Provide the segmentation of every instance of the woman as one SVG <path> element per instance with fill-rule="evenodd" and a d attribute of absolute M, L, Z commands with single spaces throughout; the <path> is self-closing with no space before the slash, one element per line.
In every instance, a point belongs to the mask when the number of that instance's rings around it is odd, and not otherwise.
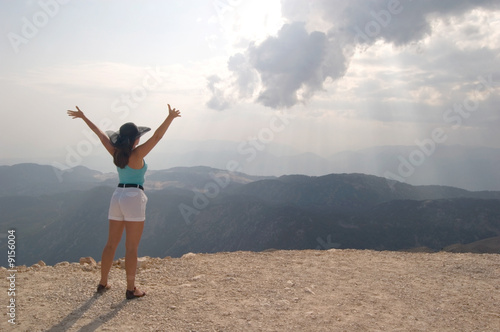
<path fill-rule="evenodd" d="M 172 122 L 176 117 L 180 117 L 180 111 L 168 105 L 169 113 L 167 117 L 154 133 L 152 137 L 143 144 L 139 145 L 139 137 L 151 129 L 146 127 L 138 127 L 132 123 L 127 123 L 120 127 L 119 133 L 108 132 L 109 137 L 88 119 L 80 109 L 76 107 L 77 111 L 67 110 L 68 115 L 74 119 L 81 118 L 99 138 L 102 144 L 113 157 L 114 163 L 117 167 L 120 182 L 111 199 L 109 211 L 109 231 L 108 240 L 102 254 L 101 265 L 101 279 L 97 288 L 97 293 L 102 293 L 109 289 L 108 280 L 108 275 L 112 265 L 116 249 L 121 239 L 124 228 L 126 232 L 126 244 L 125 265 L 127 280 L 126 299 L 132 299 L 144 296 L 146 293 L 136 288 L 135 279 L 138 247 L 143 231 L 147 198 L 143 191 L 144 175 L 147 169 L 147 165 L 144 160 L 145 156 L 152 150 L 161 139 Z"/>

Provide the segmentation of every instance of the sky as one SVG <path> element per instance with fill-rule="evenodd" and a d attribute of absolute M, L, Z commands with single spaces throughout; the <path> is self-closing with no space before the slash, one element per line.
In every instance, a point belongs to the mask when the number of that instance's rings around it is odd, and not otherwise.
<path fill-rule="evenodd" d="M 175 120 L 155 152 L 159 155 L 220 141 L 237 150 L 252 145 L 259 151 L 273 145 L 278 153 L 312 153 L 326 157 L 338 152 L 390 145 L 417 146 L 432 139 L 437 144 L 500 147 L 500 51 L 500 2 L 496 0 L 350 0 L 168 0 L 163 1 L 101 0 L 0 0 L 0 108 L 4 134 L 0 144 L 0 164 L 34 162 L 53 165 L 63 169 L 81 165 L 99 168 L 94 160 L 102 160 L 106 153 L 82 122 L 68 117 L 66 111 L 79 106 L 90 119 L 104 130 L 116 130 L 126 121 L 154 129 L 167 117 L 167 103 L 182 111 L 182 117 Z M 161 158 L 154 168 L 162 169 Z"/>

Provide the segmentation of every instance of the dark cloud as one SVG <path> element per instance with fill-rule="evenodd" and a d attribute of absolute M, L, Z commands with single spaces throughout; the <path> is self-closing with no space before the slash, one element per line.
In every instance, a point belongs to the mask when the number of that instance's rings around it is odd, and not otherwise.
<path fill-rule="evenodd" d="M 240 98 L 247 98 L 252 96 L 257 83 L 259 79 L 258 73 L 252 66 L 245 55 L 240 53 L 238 53 L 229 58 L 228 65 L 228 69 L 236 74 L 235 84 L 237 88 Z"/>
<path fill-rule="evenodd" d="M 223 90 L 217 87 L 217 83 L 221 81 L 220 77 L 216 75 L 213 75 L 207 78 L 208 82 L 207 87 L 212 95 L 211 99 L 207 102 L 207 106 L 212 109 L 219 110 L 223 110 L 228 107 L 229 103 L 224 94 Z"/>
<path fill-rule="evenodd" d="M 500 2 L 496 0 L 442 0 L 438 1 L 432 0 L 351 0 L 347 2 L 339 0 L 317 0 L 310 10 L 314 11 L 316 16 L 321 17 L 326 23 L 331 25 L 331 31 L 345 35 L 347 43 L 370 45 L 380 39 L 398 46 L 421 40 L 432 33 L 432 22 L 436 17 L 445 18 L 464 14 L 476 8 L 485 8 L 491 10 L 500 10 Z M 285 9 L 283 13 L 294 12 L 293 7 L 297 5 L 298 0 L 282 0 L 282 5 Z M 298 19 L 297 12 L 290 17 Z M 299 5 L 298 10 L 304 11 Z"/>
<path fill-rule="evenodd" d="M 260 75 L 263 87 L 257 99 L 261 104 L 274 108 L 291 107 L 300 100 L 309 98 L 314 92 L 322 88 L 322 84 L 327 77 L 337 78 L 343 75 L 346 69 L 345 59 L 340 48 L 332 48 L 331 43 L 325 33 L 316 31 L 311 33 L 307 32 L 303 23 L 291 23 L 283 26 L 276 37 L 271 37 L 258 46 L 252 45 L 248 51 L 250 64 L 257 70 Z"/>
<path fill-rule="evenodd" d="M 257 102 L 272 108 L 287 108 L 307 100 L 323 88 L 324 81 L 329 78 L 335 81 L 345 74 L 352 56 L 358 47 L 367 48 L 379 40 L 398 46 L 402 46 L 417 42 L 432 34 L 432 23 L 435 18 L 447 18 L 463 14 L 477 8 L 496 10 L 500 9 L 500 1 L 496 0 L 372 0 L 318 0 L 314 1 L 302 0 L 282 0 L 282 14 L 289 22 L 283 26 L 276 36 L 270 37 L 257 45 L 251 44 L 245 52 L 237 54 L 230 58 L 228 65 L 234 76 L 233 83 L 239 93 L 239 98 L 249 98 L 257 91 Z M 209 103 L 218 109 L 227 104 L 221 91 L 209 84 L 213 97 Z M 305 26 L 322 26 L 322 31 L 309 31 Z M 318 25 L 313 19 L 321 21 Z M 259 84 L 260 90 L 254 91 Z"/>

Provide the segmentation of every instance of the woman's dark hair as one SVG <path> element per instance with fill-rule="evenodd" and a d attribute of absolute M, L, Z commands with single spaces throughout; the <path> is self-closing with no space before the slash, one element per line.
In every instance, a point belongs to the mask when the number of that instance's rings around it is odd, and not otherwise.
<path fill-rule="evenodd" d="M 125 168 L 128 164 L 130 156 L 132 152 L 133 145 L 135 140 L 130 140 L 132 139 L 128 138 L 124 140 L 124 142 L 119 146 L 115 146 L 115 151 L 113 157 L 113 161 L 116 166 L 121 168 Z"/>
<path fill-rule="evenodd" d="M 138 128 L 132 123 L 126 123 L 120 127 L 119 134 L 114 144 L 115 150 L 113 157 L 114 164 L 118 167 L 123 168 L 128 165 L 129 159 L 136 139 L 140 136 Z"/>

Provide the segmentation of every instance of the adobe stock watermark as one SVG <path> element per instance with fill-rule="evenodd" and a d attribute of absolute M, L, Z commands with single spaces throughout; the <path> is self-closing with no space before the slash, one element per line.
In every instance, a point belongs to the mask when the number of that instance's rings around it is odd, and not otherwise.
<path fill-rule="evenodd" d="M 373 11 L 370 11 L 370 14 L 373 20 L 368 21 L 362 30 L 359 26 L 354 27 L 355 37 L 355 44 L 362 44 L 361 41 L 363 40 L 368 43 L 372 42 L 382 33 L 383 29 L 387 28 L 391 24 L 393 17 L 400 14 L 404 11 L 404 7 L 399 0 L 389 0 L 387 3 L 386 9 L 383 9 L 377 12 Z M 412 2 L 412 0 L 407 0 L 408 2 Z"/>
<path fill-rule="evenodd" d="M 284 131 L 291 121 L 296 116 L 283 112 L 274 115 L 269 121 L 268 126 L 261 128 L 258 132 L 256 136 L 250 137 L 238 144 L 236 150 L 238 154 L 245 158 L 242 162 L 235 160 L 229 160 L 226 164 L 226 171 L 230 173 L 241 172 L 244 164 L 250 163 L 254 161 L 259 153 L 265 150 L 267 145 L 275 139 L 276 135 Z M 202 209 L 203 210 L 209 206 L 211 200 L 215 199 L 220 193 L 222 189 L 226 188 L 231 181 L 230 176 L 226 173 L 220 172 L 216 174 L 212 173 L 210 175 L 212 181 L 206 183 L 201 191 L 197 191 L 193 190 L 194 194 L 191 206 L 184 203 L 179 204 L 178 208 L 186 224 L 189 225 L 192 223 L 191 217 L 198 215 Z"/>
<path fill-rule="evenodd" d="M 410 152 L 407 157 L 402 156 L 398 156 L 399 164 L 397 168 L 397 174 L 386 170 L 384 177 L 391 180 L 395 180 L 400 182 L 404 182 L 415 173 L 416 169 L 424 164 L 426 160 L 432 156 L 436 150 L 438 145 L 446 142 L 448 138 L 445 130 L 441 127 L 437 127 L 432 130 L 430 137 L 420 140 L 415 140 L 416 148 Z M 486 77 L 480 76 L 478 78 L 479 83 L 473 93 L 475 98 L 466 98 L 460 103 L 455 104 L 444 112 L 442 117 L 444 122 L 449 125 L 454 130 L 460 128 L 465 119 L 468 119 L 475 112 L 479 109 L 479 93 L 484 97 L 492 93 L 496 87 L 500 82 L 494 82 L 492 74 Z M 391 181 L 389 185 L 392 189 L 395 183 Z"/>
<path fill-rule="evenodd" d="M 147 97 L 151 92 L 163 83 L 165 75 L 161 72 L 158 66 L 154 68 L 150 68 L 146 70 L 146 74 L 140 83 L 130 89 L 128 93 L 122 94 L 113 101 L 110 106 L 111 112 L 119 114 L 119 119 L 123 121 L 129 116 L 131 111 L 139 106 Z M 71 169 L 82 164 L 83 158 L 89 156 L 93 151 L 94 147 L 101 145 L 99 138 L 87 127 L 82 132 L 85 138 L 81 140 L 74 147 L 66 145 L 66 152 L 65 163 L 53 162 L 54 170 L 59 181 L 63 181 L 62 175 L 64 172 L 71 171 Z M 114 130 L 122 124 L 115 124 L 112 119 L 106 117 L 101 119 L 96 124 L 102 131 Z"/>
<path fill-rule="evenodd" d="M 9 298 L 7 309 L 8 322 L 13 325 L 17 324 L 16 323 L 16 275 L 17 271 L 16 264 L 16 229 L 9 229 L 7 237 L 7 271 L 8 275 L 6 278 L 8 281 L 8 285 L 7 294 Z"/>
<path fill-rule="evenodd" d="M 22 45 L 26 45 L 37 36 L 38 36 L 41 30 L 47 26 L 52 19 L 58 15 L 61 9 L 61 6 L 65 5 L 72 0 L 40 0 L 37 2 L 39 10 L 29 17 L 24 16 L 21 20 L 21 24 L 20 33 L 10 32 L 7 33 L 7 37 L 15 53 L 18 54 Z"/>

